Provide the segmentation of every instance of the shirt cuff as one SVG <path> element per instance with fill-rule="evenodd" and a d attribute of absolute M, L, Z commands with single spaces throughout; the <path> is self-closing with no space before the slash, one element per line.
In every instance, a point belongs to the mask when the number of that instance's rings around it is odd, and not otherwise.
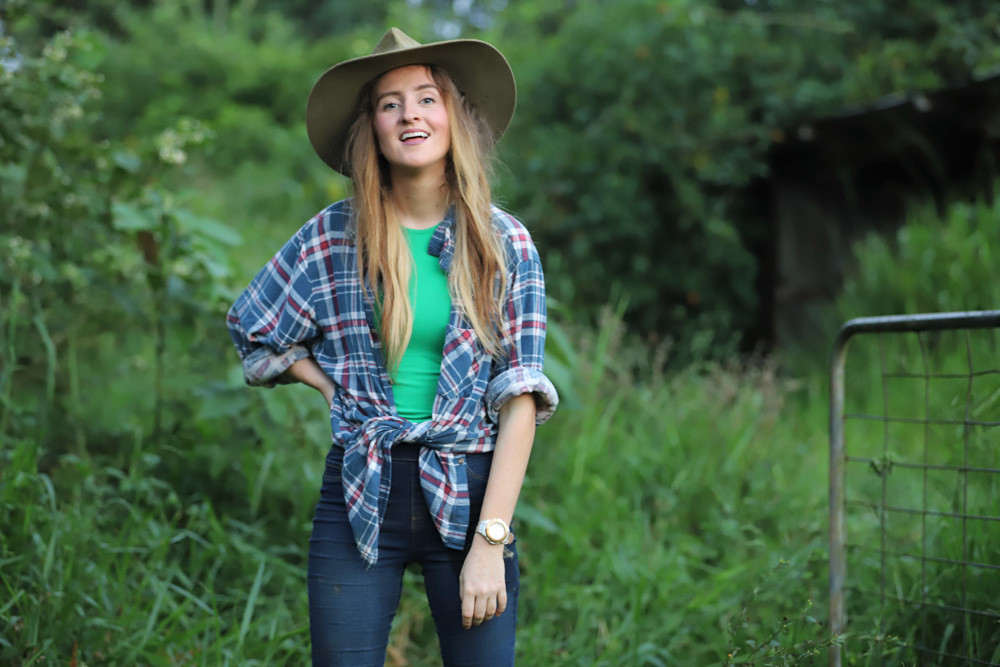
<path fill-rule="evenodd" d="M 486 389 L 485 400 L 489 420 L 497 423 L 499 411 L 507 401 L 521 394 L 533 393 L 536 405 L 536 424 L 540 425 L 549 419 L 555 411 L 559 401 L 558 393 L 549 379 L 541 371 L 524 367 L 514 367 L 506 370 L 494 378 Z"/>
<path fill-rule="evenodd" d="M 274 387 L 279 384 L 288 384 L 294 381 L 280 377 L 295 362 L 311 356 L 309 349 L 300 345 L 294 345 L 281 354 L 266 346 L 261 347 L 246 356 L 243 361 L 244 378 L 247 384 L 254 386 Z"/>

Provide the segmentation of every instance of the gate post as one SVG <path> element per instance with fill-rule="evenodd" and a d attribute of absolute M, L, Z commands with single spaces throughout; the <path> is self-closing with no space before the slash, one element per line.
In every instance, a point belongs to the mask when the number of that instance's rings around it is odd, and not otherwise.
<path fill-rule="evenodd" d="M 829 627 L 835 638 L 843 634 L 846 622 L 844 591 L 846 568 L 844 509 L 844 423 L 845 378 L 844 369 L 848 339 L 851 335 L 846 324 L 838 334 L 831 359 L 829 476 L 829 565 L 830 570 L 829 591 Z M 841 667 L 841 653 L 839 643 L 829 647 L 828 658 L 829 667 Z"/>

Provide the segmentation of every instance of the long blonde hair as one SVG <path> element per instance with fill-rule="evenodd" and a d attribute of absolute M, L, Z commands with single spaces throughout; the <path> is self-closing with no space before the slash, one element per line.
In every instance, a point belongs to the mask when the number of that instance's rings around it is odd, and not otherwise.
<path fill-rule="evenodd" d="M 449 75 L 435 65 L 428 65 L 431 75 L 442 94 L 449 120 L 451 147 L 447 158 L 446 179 L 450 199 L 455 208 L 455 251 L 448 282 L 453 301 L 472 326 L 479 341 L 494 357 L 501 354 L 501 311 L 507 289 L 503 244 L 492 224 L 491 193 L 488 170 L 489 154 L 494 138 L 488 124 L 457 88 Z M 372 286 L 380 315 L 380 335 L 387 365 L 393 375 L 409 342 L 413 321 L 413 313 L 409 298 L 409 281 L 413 265 L 406 238 L 390 204 L 391 180 L 388 162 L 379 154 L 373 128 L 374 92 L 377 78 L 367 84 L 360 97 L 360 108 L 349 134 L 347 149 L 354 189 L 353 212 L 355 223 L 359 273 L 364 291 Z"/>

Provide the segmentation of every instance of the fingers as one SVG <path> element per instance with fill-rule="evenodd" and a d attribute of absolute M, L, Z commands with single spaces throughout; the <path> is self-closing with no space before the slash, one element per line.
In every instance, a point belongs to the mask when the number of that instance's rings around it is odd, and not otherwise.
<path fill-rule="evenodd" d="M 462 622 L 464 630 L 472 627 L 474 607 L 474 599 L 470 599 L 463 595 L 462 608 Z"/>
<path fill-rule="evenodd" d="M 488 602 L 488 598 L 471 594 L 467 594 L 463 599 L 462 611 L 463 621 L 463 626 L 466 630 L 479 625 L 487 620 Z M 492 618 L 492 612 L 488 616 Z M 495 600 L 494 602 L 494 612 L 495 610 Z"/>
<path fill-rule="evenodd" d="M 489 598 L 483 597 L 477 597 L 475 608 L 475 612 L 472 621 L 473 625 L 478 626 L 493 615 L 488 613 Z M 494 603 L 494 611 L 495 609 L 495 601 Z"/>
<path fill-rule="evenodd" d="M 496 596 L 491 596 L 486 599 L 485 604 L 485 612 L 483 618 L 483 622 L 490 620 L 495 616 L 498 605 Z"/>
<path fill-rule="evenodd" d="M 477 626 L 501 614 L 506 607 L 506 591 L 499 595 L 485 596 L 475 596 L 471 594 L 463 595 L 462 608 L 462 622 L 465 629 Z"/>

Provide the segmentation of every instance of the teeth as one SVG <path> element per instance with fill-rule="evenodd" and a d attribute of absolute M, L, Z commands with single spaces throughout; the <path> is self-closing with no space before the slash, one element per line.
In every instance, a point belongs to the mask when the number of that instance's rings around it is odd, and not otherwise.
<path fill-rule="evenodd" d="M 426 138 L 429 136 L 426 132 L 420 131 L 413 131 L 411 132 L 406 132 L 401 136 L 401 140 L 405 141 L 409 139 L 418 138 Z"/>

